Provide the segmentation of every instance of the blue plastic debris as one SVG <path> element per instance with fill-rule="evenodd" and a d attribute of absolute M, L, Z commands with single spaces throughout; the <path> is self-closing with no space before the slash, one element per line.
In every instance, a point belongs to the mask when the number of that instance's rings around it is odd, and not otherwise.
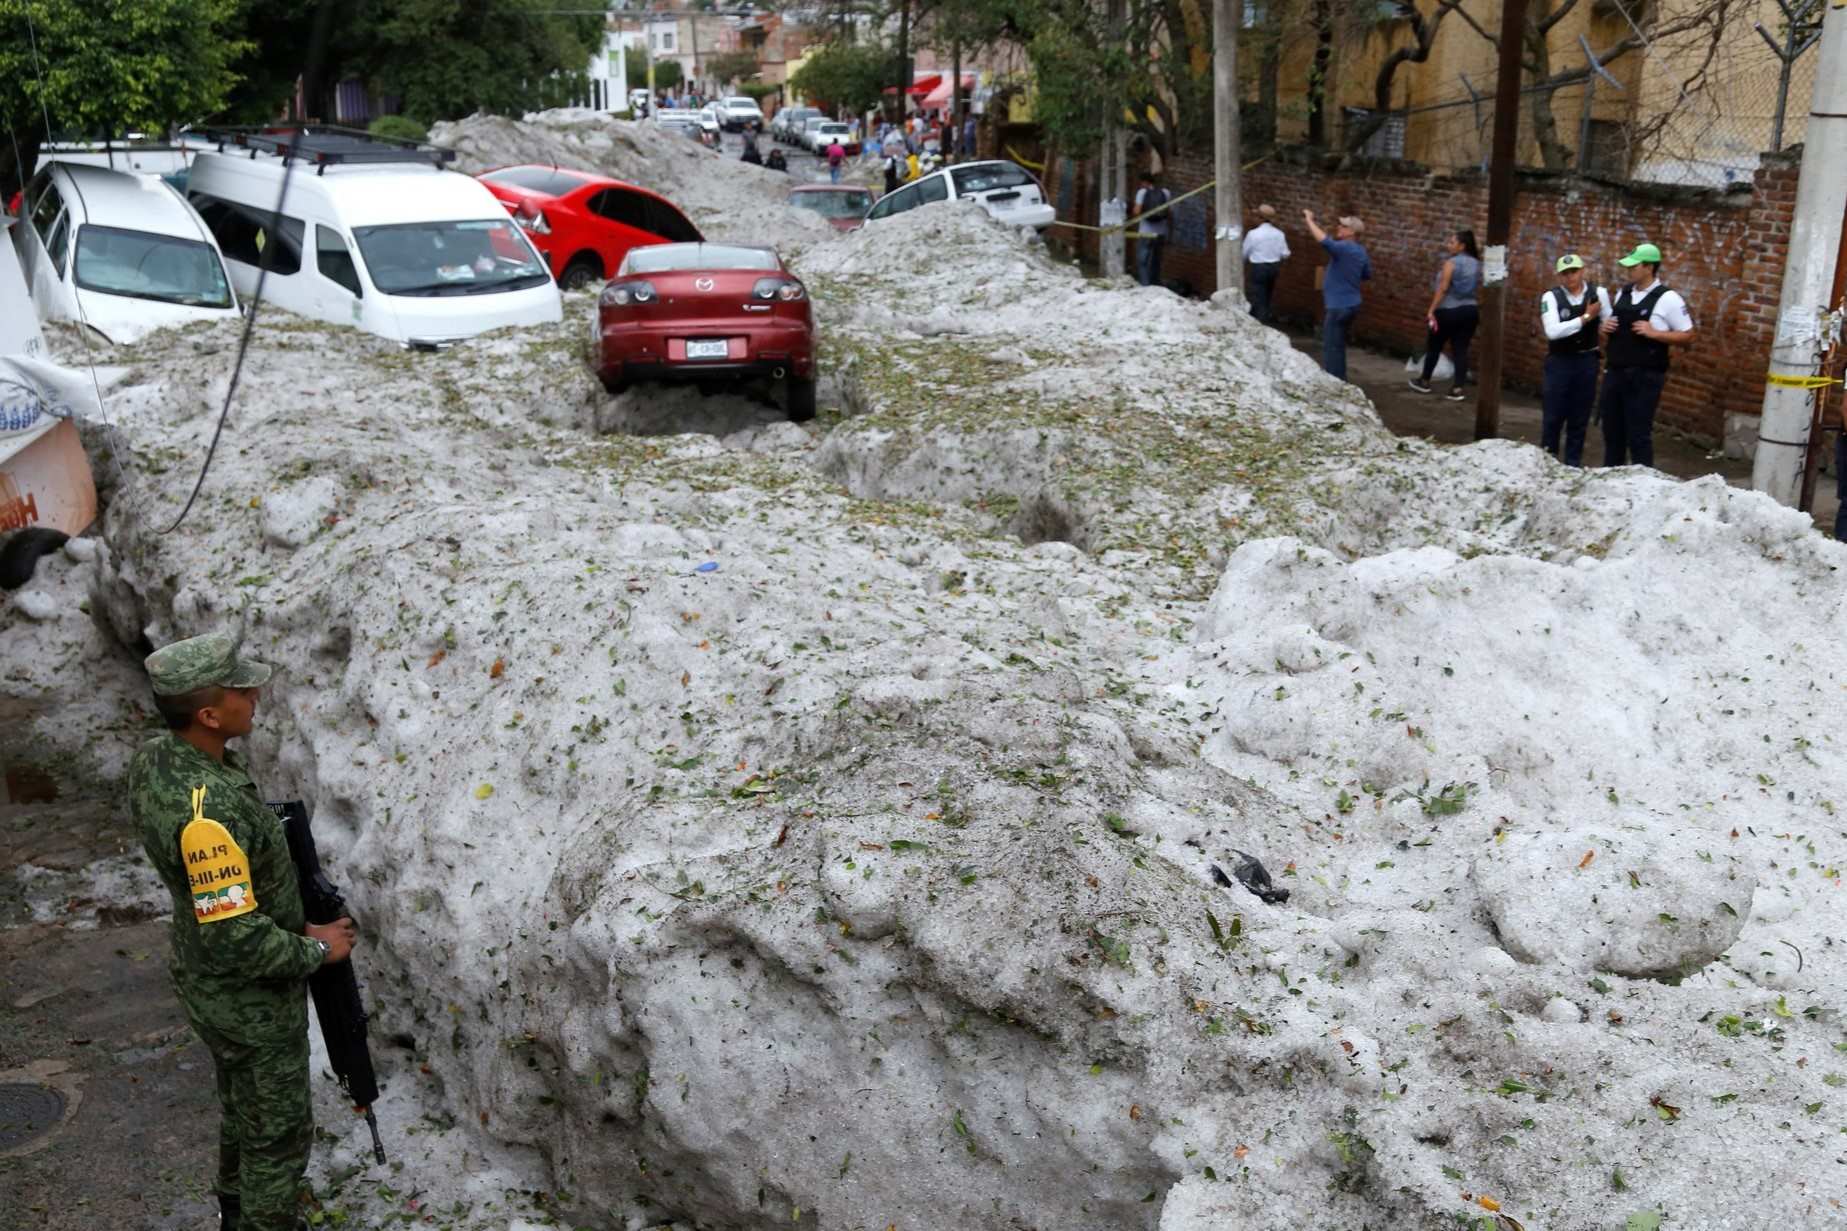
<path fill-rule="evenodd" d="M 694 572 L 701 573 L 710 573 L 719 570 L 719 564 L 714 561 L 708 561 L 697 566 Z"/>

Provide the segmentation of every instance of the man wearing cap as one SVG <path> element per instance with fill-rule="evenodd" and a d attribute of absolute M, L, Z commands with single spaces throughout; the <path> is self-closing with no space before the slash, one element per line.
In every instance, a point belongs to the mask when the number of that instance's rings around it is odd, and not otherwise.
<path fill-rule="evenodd" d="M 1346 355 L 1348 334 L 1362 303 L 1361 283 L 1371 278 L 1370 256 L 1357 238 L 1364 230 L 1363 220 L 1356 216 L 1343 216 L 1338 219 L 1336 233 L 1332 238 L 1318 225 L 1312 212 L 1304 209 L 1304 219 L 1311 235 L 1328 253 L 1330 258 L 1323 280 L 1324 315 L 1323 330 L 1323 370 L 1342 380 L 1346 379 Z"/>
<path fill-rule="evenodd" d="M 1259 223 L 1245 234 L 1242 242 L 1243 256 L 1250 268 L 1250 293 L 1251 313 L 1261 324 L 1271 323 L 1274 287 L 1280 273 L 1281 263 L 1291 255 L 1285 234 L 1275 225 L 1276 209 L 1268 203 L 1258 206 Z"/>
<path fill-rule="evenodd" d="M 241 760 L 225 743 L 250 733 L 261 687 L 272 674 L 267 665 L 239 656 L 240 638 L 218 632 L 177 642 L 148 655 L 145 663 L 157 708 L 169 729 L 145 743 L 131 763 L 128 778 L 130 811 L 149 858 L 173 897 L 171 977 L 189 1023 L 212 1055 L 222 1112 L 217 1190 L 227 1231 L 296 1231 L 302 1224 L 298 1199 L 312 1140 L 306 1005 L 306 977 L 323 964 L 345 960 L 356 937 L 351 919 L 320 926 L 308 925 L 281 823 L 265 804 Z"/>
<path fill-rule="evenodd" d="M 1614 298 L 1612 309 L 1599 328 L 1607 340 L 1606 369 L 1599 403 L 1604 437 L 1604 466 L 1619 466 L 1628 462 L 1653 466 L 1653 420 L 1670 366 L 1670 347 L 1690 342 L 1696 329 L 1682 297 L 1658 279 L 1662 256 L 1656 244 L 1644 243 L 1618 262 L 1628 270 L 1629 283 Z"/>
<path fill-rule="evenodd" d="M 1584 440 L 1595 403 L 1599 369 L 1599 324 L 1612 316 L 1608 289 L 1587 282 L 1582 258 L 1574 253 L 1558 257 L 1555 268 L 1562 281 L 1541 297 L 1541 321 L 1549 347 L 1543 374 L 1542 448 L 1558 457 L 1563 436 L 1563 464 L 1581 467 Z"/>

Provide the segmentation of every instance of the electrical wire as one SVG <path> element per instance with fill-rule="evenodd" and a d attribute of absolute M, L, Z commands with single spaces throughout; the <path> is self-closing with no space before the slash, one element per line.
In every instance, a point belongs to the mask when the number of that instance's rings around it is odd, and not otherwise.
<path fill-rule="evenodd" d="M 160 532 L 164 536 L 178 529 L 192 509 L 203 487 L 224 431 L 242 372 L 260 308 L 265 284 L 273 262 L 274 244 L 265 244 L 256 282 L 248 309 L 224 400 L 198 477 L 182 509 L 172 524 Z M 332 5 L 325 0 L 318 6 L 303 81 L 319 81 L 318 72 L 325 47 Z M 283 213 L 292 176 L 294 158 L 292 145 L 291 154 L 284 156 L 282 176 L 275 207 L 271 214 L 268 233 L 279 237 L 278 242 L 286 242 Z M 307 126 L 305 117 L 297 112 L 295 130 L 297 143 L 305 137 Z"/>

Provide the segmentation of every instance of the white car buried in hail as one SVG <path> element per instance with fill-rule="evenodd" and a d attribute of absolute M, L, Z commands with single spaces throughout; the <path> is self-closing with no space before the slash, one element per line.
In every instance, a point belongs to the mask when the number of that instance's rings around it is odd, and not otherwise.
<path fill-rule="evenodd" d="M 761 130 L 764 124 L 764 117 L 760 107 L 756 101 L 746 96 L 731 96 L 712 104 L 717 116 L 725 131 L 740 131 L 753 123 Z"/>
<path fill-rule="evenodd" d="M 901 187 L 881 199 L 866 216 L 869 224 L 928 203 L 949 200 L 978 204 L 997 220 L 1012 225 L 1042 229 L 1055 221 L 1056 211 L 1046 200 L 1042 187 L 1030 174 L 1012 162 L 996 160 L 960 164 L 938 170 Z"/>

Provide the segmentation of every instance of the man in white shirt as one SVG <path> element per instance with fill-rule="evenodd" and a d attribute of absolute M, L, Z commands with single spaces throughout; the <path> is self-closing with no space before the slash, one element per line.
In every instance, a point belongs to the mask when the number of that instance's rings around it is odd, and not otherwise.
<path fill-rule="evenodd" d="M 1541 321 L 1548 343 L 1543 382 L 1542 446 L 1550 455 L 1559 456 L 1562 434 L 1564 465 L 1581 467 L 1584 439 L 1596 400 L 1600 360 L 1598 324 L 1612 315 L 1608 289 L 1587 282 L 1582 257 L 1569 254 L 1559 257 L 1554 267 L 1562 282 L 1541 296 Z"/>
<path fill-rule="evenodd" d="M 1260 323 L 1271 323 L 1274 287 L 1280 273 L 1281 263 L 1291 255 L 1284 233 L 1273 224 L 1276 212 L 1273 206 L 1267 203 L 1259 206 L 1258 211 L 1261 221 L 1245 235 L 1242 243 L 1243 257 L 1250 267 L 1250 297 L 1252 314 Z"/>
<path fill-rule="evenodd" d="M 1696 328 L 1682 297 L 1658 279 L 1662 256 L 1657 246 L 1646 242 L 1618 262 L 1629 271 L 1629 283 L 1614 298 L 1611 311 L 1599 327 L 1607 342 L 1606 371 L 1599 403 L 1605 444 L 1604 466 L 1619 466 L 1627 460 L 1639 465 L 1653 465 L 1652 424 L 1670 366 L 1670 348 L 1692 340 Z"/>

